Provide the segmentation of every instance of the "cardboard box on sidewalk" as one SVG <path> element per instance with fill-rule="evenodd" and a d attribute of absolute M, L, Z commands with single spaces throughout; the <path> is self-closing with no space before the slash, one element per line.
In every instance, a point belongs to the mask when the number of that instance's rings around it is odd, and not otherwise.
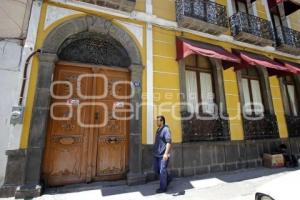
<path fill-rule="evenodd" d="M 284 167 L 284 156 L 281 154 L 264 154 L 263 157 L 263 164 L 265 167 L 274 168 L 280 167 Z"/>

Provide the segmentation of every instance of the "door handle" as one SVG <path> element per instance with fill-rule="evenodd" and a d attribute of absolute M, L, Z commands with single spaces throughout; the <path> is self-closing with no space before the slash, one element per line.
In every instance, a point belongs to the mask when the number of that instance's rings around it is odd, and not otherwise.
<path fill-rule="evenodd" d="M 108 143 L 116 143 L 118 141 L 117 137 L 110 137 L 107 139 Z"/>
<path fill-rule="evenodd" d="M 121 136 L 109 135 L 111 136 L 105 135 L 99 135 L 97 138 L 98 141 L 109 143 L 113 143 L 126 142 L 127 140 L 125 136 Z"/>

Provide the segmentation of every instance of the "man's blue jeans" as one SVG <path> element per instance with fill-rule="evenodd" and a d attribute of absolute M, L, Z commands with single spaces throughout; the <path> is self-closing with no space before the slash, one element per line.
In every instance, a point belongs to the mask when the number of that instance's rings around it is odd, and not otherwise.
<path fill-rule="evenodd" d="M 167 170 L 169 159 L 165 161 L 163 158 L 158 157 L 154 157 L 154 170 L 156 174 L 159 174 L 160 180 L 160 189 L 165 190 L 166 190 L 168 185 L 171 180 L 171 178 L 168 173 Z"/>

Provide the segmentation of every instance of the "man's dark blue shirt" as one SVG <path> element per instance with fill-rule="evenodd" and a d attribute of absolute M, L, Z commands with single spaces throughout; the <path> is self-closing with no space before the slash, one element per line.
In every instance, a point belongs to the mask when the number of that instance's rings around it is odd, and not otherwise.
<path fill-rule="evenodd" d="M 163 157 L 163 156 L 165 152 L 167 143 L 171 143 L 171 135 L 169 127 L 166 125 L 165 125 L 161 128 L 159 128 L 157 129 L 155 143 L 153 151 L 154 151 L 154 156 L 157 157 Z"/>

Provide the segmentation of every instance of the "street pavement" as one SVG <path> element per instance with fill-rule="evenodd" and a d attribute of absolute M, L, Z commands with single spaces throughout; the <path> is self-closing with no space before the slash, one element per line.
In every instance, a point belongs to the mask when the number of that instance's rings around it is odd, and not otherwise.
<path fill-rule="evenodd" d="M 127 186 L 124 181 L 121 181 L 112 183 L 106 182 L 74 185 L 57 188 L 53 188 L 47 189 L 42 197 L 35 198 L 35 200 L 118 200 L 141 200 L 145 199 L 150 200 L 167 200 L 171 199 L 178 200 L 254 200 L 255 190 L 260 186 L 267 182 L 288 173 L 296 169 L 279 168 L 281 169 L 270 169 L 261 167 L 261 168 L 244 169 L 230 172 L 223 172 L 199 176 L 180 178 L 173 179 L 167 192 L 163 194 L 155 194 L 155 191 L 159 185 L 159 181 L 154 181 L 143 185 L 133 186 Z"/>

